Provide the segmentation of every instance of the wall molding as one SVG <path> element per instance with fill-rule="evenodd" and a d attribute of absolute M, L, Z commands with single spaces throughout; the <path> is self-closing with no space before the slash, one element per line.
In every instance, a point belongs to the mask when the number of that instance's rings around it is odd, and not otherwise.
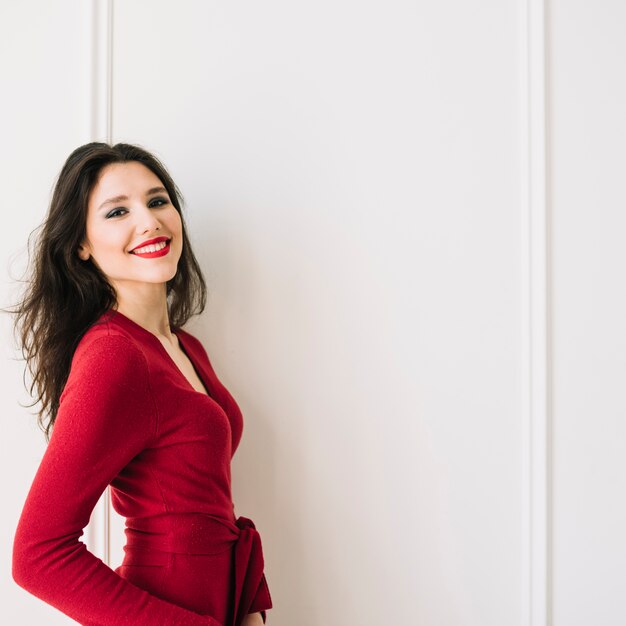
<path fill-rule="evenodd" d="M 90 141 L 103 141 L 112 144 L 112 92 L 113 70 L 113 0 L 92 0 L 90 9 L 91 37 L 91 88 Z M 110 529 L 111 507 L 110 487 L 107 486 L 92 513 L 86 532 L 86 539 L 89 549 L 107 564 L 111 565 Z"/>
<path fill-rule="evenodd" d="M 113 54 L 113 0 L 92 0 L 92 81 L 91 86 L 92 94 L 91 141 L 104 141 L 110 143 L 112 139 Z"/>
<path fill-rule="evenodd" d="M 547 112 L 546 0 L 521 0 L 520 5 L 521 119 L 521 150 L 522 322 L 522 412 L 523 424 L 522 449 L 522 626 L 548 626 L 552 623 L 551 610 L 551 522 L 550 431 L 551 425 L 550 402 L 550 360 L 549 235 L 548 231 L 549 211 L 547 200 L 547 139 L 546 116 Z"/>

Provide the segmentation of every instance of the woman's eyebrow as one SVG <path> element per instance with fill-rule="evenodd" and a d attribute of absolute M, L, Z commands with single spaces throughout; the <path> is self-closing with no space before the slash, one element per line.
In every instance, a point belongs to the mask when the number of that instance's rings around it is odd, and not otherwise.
<path fill-rule="evenodd" d="M 100 206 L 98 210 L 102 209 L 104 207 L 109 204 L 119 202 L 124 200 L 128 200 L 128 196 L 124 195 L 120 195 L 109 199 L 103 202 Z M 145 195 L 148 196 L 158 193 L 163 193 L 163 192 L 167 193 L 167 191 L 164 187 L 160 186 L 159 187 L 155 187 L 148 190 Z"/>

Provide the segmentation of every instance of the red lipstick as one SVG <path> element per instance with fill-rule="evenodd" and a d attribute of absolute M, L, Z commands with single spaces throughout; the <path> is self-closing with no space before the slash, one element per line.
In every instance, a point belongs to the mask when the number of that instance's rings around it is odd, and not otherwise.
<path fill-rule="evenodd" d="M 168 241 L 169 238 L 162 236 L 158 237 L 147 240 L 143 242 L 131 250 L 131 252 L 139 248 L 149 245 L 158 243 L 164 241 Z"/>
<path fill-rule="evenodd" d="M 155 239 L 149 240 L 138 246 L 131 251 L 131 253 L 137 256 L 144 258 L 154 258 L 164 256 L 168 254 L 170 250 L 170 240 L 165 237 L 160 237 Z M 154 251 L 138 252 L 139 249 L 152 244 L 157 244 L 160 242 L 166 242 L 164 246 L 160 249 Z"/>

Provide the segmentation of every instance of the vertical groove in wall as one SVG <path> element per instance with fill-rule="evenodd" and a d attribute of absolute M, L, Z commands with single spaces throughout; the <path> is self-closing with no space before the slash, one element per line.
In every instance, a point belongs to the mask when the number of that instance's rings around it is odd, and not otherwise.
<path fill-rule="evenodd" d="M 114 0 L 107 0 L 107 89 L 106 93 L 107 111 L 107 117 L 106 140 L 108 143 L 112 143 L 113 133 L 113 40 L 113 18 Z"/>
<path fill-rule="evenodd" d="M 93 35 L 92 52 L 93 57 L 92 68 L 92 110 L 91 137 L 93 141 L 101 141 L 110 142 L 112 135 L 112 86 L 113 70 L 112 66 L 113 54 L 113 0 L 92 0 L 92 31 Z"/>
<path fill-rule="evenodd" d="M 546 0 L 521 0 L 520 4 L 521 124 L 521 148 L 522 204 L 521 208 L 522 258 L 522 342 L 523 374 L 522 505 L 523 518 L 522 523 L 522 626 L 551 626 L 550 469 L 550 390 L 549 296 L 548 211 L 546 187 L 547 148 L 546 143 Z"/>
<path fill-rule="evenodd" d="M 553 488 L 553 407 L 552 402 L 553 392 L 552 311 L 552 218 L 550 198 L 550 151 L 549 100 L 550 89 L 549 38 L 550 31 L 549 12 L 549 0 L 542 0 L 543 31 L 542 35 L 543 49 L 543 121 L 544 175 L 545 231 L 546 235 L 545 244 L 546 261 L 545 266 L 546 287 L 545 291 L 546 301 L 545 319 L 546 323 L 546 426 L 546 557 L 546 621 L 548 626 L 552 626 L 554 618 L 553 611 Z"/>
<path fill-rule="evenodd" d="M 92 0 L 92 68 L 91 89 L 92 93 L 91 132 L 91 140 L 112 143 L 112 92 L 113 70 L 112 64 L 113 58 L 113 0 Z M 94 512 L 90 524 L 95 543 L 102 555 L 102 560 L 110 566 L 110 488 L 107 486 Z"/>

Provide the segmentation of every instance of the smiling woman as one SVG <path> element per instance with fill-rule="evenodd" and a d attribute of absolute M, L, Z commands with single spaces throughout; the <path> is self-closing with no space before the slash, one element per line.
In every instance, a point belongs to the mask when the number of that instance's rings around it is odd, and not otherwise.
<path fill-rule="evenodd" d="M 264 623 L 272 602 L 264 572 L 264 561 L 260 535 L 251 519 L 235 516 L 232 498 L 230 463 L 243 435 L 243 418 L 237 403 L 218 378 L 202 342 L 181 326 L 205 308 L 206 285 L 186 234 L 179 191 L 162 164 L 142 147 L 125 144 L 90 143 L 73 151 L 62 168 L 38 242 L 27 293 L 15 310 L 22 346 L 42 407 L 38 420 L 49 442 L 23 507 L 13 543 L 13 578 L 19 585 L 82 624 L 251 626 Z M 96 503 L 109 484 L 114 509 L 127 520 L 123 563 L 112 570 L 79 541 Z"/>

